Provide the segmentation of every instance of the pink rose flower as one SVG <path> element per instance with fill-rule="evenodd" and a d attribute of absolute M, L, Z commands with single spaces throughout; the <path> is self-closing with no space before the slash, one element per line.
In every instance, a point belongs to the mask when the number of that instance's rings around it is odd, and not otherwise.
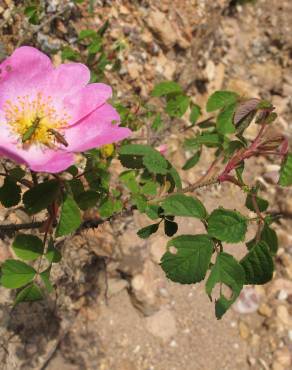
<path fill-rule="evenodd" d="M 31 170 L 41 172 L 56 173 L 64 170 L 74 163 L 74 153 L 84 151 L 122 140 L 130 135 L 131 131 L 127 128 L 119 127 L 120 118 L 117 112 L 107 101 L 113 92 L 109 86 L 101 83 L 94 83 L 88 84 L 90 77 L 90 71 L 85 65 L 78 63 L 63 64 L 55 68 L 47 56 L 34 48 L 25 46 L 19 48 L 0 65 L 0 155 L 7 157 L 18 163 L 27 165 Z"/>

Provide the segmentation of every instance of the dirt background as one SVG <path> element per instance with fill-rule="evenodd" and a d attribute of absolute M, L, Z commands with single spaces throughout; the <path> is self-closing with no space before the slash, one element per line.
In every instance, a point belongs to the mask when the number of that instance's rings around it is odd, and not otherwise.
<path fill-rule="evenodd" d="M 137 229 L 148 224 L 147 220 L 137 214 L 128 215 L 73 237 L 62 246 L 63 261 L 52 272 L 57 291 L 43 303 L 23 304 L 11 310 L 12 297 L 8 291 L 1 288 L 0 303 L 0 368 L 7 370 L 21 369 L 76 370 L 174 370 L 183 368 L 187 370 L 287 370 L 292 368 L 292 238 L 291 233 L 292 189 L 283 191 L 275 185 L 279 164 L 259 158 L 250 163 L 247 179 L 251 181 L 257 179 L 271 202 L 271 210 L 286 214 L 276 225 L 280 246 L 276 259 L 276 270 L 274 280 L 266 286 L 245 288 L 234 308 L 227 313 L 221 321 L 215 320 L 213 304 L 207 299 L 203 285 L 183 286 L 172 283 L 165 278 L 158 264 L 167 240 L 162 233 L 144 242 L 136 236 Z M 19 44 L 33 44 L 53 56 L 54 63 L 60 63 L 60 49 L 67 44 L 76 45 L 76 34 L 83 28 L 98 29 L 107 18 L 111 23 L 106 35 L 109 49 L 117 42 L 124 42 L 126 47 L 119 55 L 122 67 L 119 72 L 105 71 L 108 81 L 125 101 L 131 101 L 134 92 L 146 100 L 155 82 L 171 78 L 180 82 L 197 103 L 204 104 L 209 93 L 222 88 L 232 89 L 243 95 L 271 99 L 280 115 L 274 130 L 284 132 L 291 141 L 292 95 L 292 2 L 288 0 L 229 1 L 225 0 L 95 1 L 94 14 L 88 12 L 88 0 L 76 7 L 73 2 L 54 0 L 45 2 L 47 17 L 41 27 L 32 27 L 17 10 L 22 1 L 0 1 L 0 52 L 2 58 Z M 243 210 L 244 198 L 231 186 L 214 186 L 206 190 L 196 192 L 210 210 L 220 205 Z M 179 169 L 186 160 L 178 125 L 159 138 L 159 144 L 167 143 L 167 156 Z M 182 173 L 185 184 L 194 182 L 204 171 L 211 158 L 211 153 L 205 152 L 195 172 Z M 0 207 L 0 218 L 3 223 L 30 221 L 21 209 L 8 212 Z M 200 232 L 200 225 L 185 219 L 180 221 L 180 233 Z M 8 237 L 3 237 L 0 241 L 0 257 L 3 262 L 10 254 Z M 239 257 L 243 247 L 230 247 L 230 251 Z"/>

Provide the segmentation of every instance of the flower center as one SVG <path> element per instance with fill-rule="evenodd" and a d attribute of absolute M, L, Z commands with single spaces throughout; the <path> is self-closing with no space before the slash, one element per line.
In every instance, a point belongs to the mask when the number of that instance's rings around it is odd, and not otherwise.
<path fill-rule="evenodd" d="M 39 144 L 54 148 L 57 143 L 67 146 L 68 145 L 61 132 L 64 127 L 67 126 L 70 118 L 66 112 L 61 111 L 61 113 L 55 109 L 51 96 L 45 96 L 39 92 L 34 99 L 27 95 L 17 97 L 17 101 L 6 100 L 4 107 L 5 117 L 7 122 L 11 128 L 12 133 L 16 134 L 20 139 L 23 145 Z"/>

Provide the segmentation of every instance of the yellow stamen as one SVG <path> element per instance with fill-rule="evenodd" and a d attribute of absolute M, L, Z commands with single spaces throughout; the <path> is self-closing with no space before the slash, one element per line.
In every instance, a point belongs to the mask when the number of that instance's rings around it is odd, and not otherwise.
<path fill-rule="evenodd" d="M 37 120 L 38 124 L 30 137 L 25 143 L 25 145 L 38 144 L 50 147 L 55 147 L 56 143 L 55 137 L 52 134 L 53 131 L 58 131 L 67 126 L 70 119 L 70 116 L 65 112 L 60 112 L 55 109 L 51 96 L 45 96 L 40 92 L 33 98 L 27 95 L 17 97 L 16 101 L 7 100 L 4 105 L 5 117 L 7 122 L 11 127 L 11 132 L 17 135 L 22 143 L 23 137 Z"/>

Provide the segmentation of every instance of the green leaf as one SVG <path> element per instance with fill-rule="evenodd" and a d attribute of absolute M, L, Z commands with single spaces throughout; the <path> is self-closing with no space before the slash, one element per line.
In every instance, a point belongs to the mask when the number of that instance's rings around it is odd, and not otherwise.
<path fill-rule="evenodd" d="M 190 98 L 184 95 L 179 95 L 174 98 L 168 101 L 165 109 L 166 113 L 168 113 L 170 117 L 175 117 L 180 118 L 184 115 L 188 108 L 190 102 Z"/>
<path fill-rule="evenodd" d="M 36 259 L 43 254 L 43 244 L 42 240 L 37 237 L 38 236 L 24 234 L 20 234 L 16 236 L 12 245 L 12 248 L 17 257 L 21 258 L 23 260 L 30 260 L 32 261 Z"/>
<path fill-rule="evenodd" d="M 132 199 L 133 202 L 136 206 L 138 210 L 142 213 L 144 213 L 147 207 L 147 200 L 145 196 L 141 194 L 133 194 Z"/>
<path fill-rule="evenodd" d="M 0 201 L 4 207 L 9 208 L 15 206 L 20 202 L 21 198 L 21 190 L 20 186 L 18 186 L 11 176 L 7 176 L 4 181 L 3 185 L 0 189 Z"/>
<path fill-rule="evenodd" d="M 43 296 L 41 291 L 37 285 L 33 283 L 29 285 L 21 290 L 17 295 L 14 302 L 14 305 L 16 305 L 22 302 L 29 302 L 41 300 L 43 299 Z"/>
<path fill-rule="evenodd" d="M 189 217 L 193 217 L 197 218 L 202 219 L 206 218 L 207 212 L 204 206 L 201 201 L 196 198 L 182 194 L 174 194 L 169 196 L 163 201 L 161 205 L 165 212 L 165 215 L 169 215 Z"/>
<path fill-rule="evenodd" d="M 262 230 L 261 234 L 260 239 L 265 242 L 268 246 L 272 255 L 276 255 L 278 248 L 278 240 L 276 232 L 266 224 L 265 224 Z"/>
<path fill-rule="evenodd" d="M 197 164 L 199 160 L 201 155 L 201 151 L 197 151 L 192 157 L 188 159 L 182 168 L 184 170 L 188 170 L 192 168 Z"/>
<path fill-rule="evenodd" d="M 273 107 L 273 106 L 269 101 L 265 100 L 261 100 L 257 105 L 257 109 L 272 109 Z"/>
<path fill-rule="evenodd" d="M 24 14 L 28 17 L 30 17 L 34 15 L 34 13 L 38 12 L 37 11 L 37 7 L 34 5 L 30 6 L 27 6 L 24 10 Z"/>
<path fill-rule="evenodd" d="M 162 214 L 163 210 L 160 206 L 152 204 L 148 204 L 145 210 L 146 215 L 151 219 L 154 220 L 160 218 L 161 214 Z"/>
<path fill-rule="evenodd" d="M 54 243 L 52 237 L 49 241 L 48 248 L 47 252 L 45 256 L 51 265 L 51 263 L 58 263 L 61 259 L 61 255 L 59 251 L 54 247 Z"/>
<path fill-rule="evenodd" d="M 281 166 L 280 173 L 279 184 L 282 186 L 291 186 L 292 184 L 292 153 L 288 153 L 288 154 L 285 160 L 282 164 Z"/>
<path fill-rule="evenodd" d="M 60 190 L 60 183 L 55 180 L 51 180 L 40 184 L 25 192 L 23 196 L 23 202 L 28 213 L 33 214 L 37 213 L 46 208 L 55 200 L 56 200 L 59 194 Z"/>
<path fill-rule="evenodd" d="M 142 159 L 144 158 L 141 156 L 130 155 L 126 155 L 120 154 L 119 157 L 119 159 L 122 165 L 127 168 L 132 169 L 140 169 L 144 167 Z"/>
<path fill-rule="evenodd" d="M 272 258 L 268 246 L 264 241 L 260 241 L 260 242 L 250 249 L 249 253 L 239 262 L 243 268 L 245 272 L 245 284 L 264 284 L 271 280 L 273 275 L 274 266 Z"/>
<path fill-rule="evenodd" d="M 72 176 L 77 176 L 78 174 L 78 168 L 74 165 L 70 166 L 70 167 L 66 169 L 66 172 L 70 173 Z"/>
<path fill-rule="evenodd" d="M 191 123 L 194 124 L 196 123 L 201 114 L 201 110 L 200 106 L 199 106 L 196 104 L 194 104 L 191 111 L 190 116 L 189 118 Z"/>
<path fill-rule="evenodd" d="M 93 55 L 97 53 L 101 50 L 102 44 L 101 40 L 96 40 L 92 41 L 88 48 L 88 53 L 91 55 Z"/>
<path fill-rule="evenodd" d="M 216 261 L 213 267 L 206 283 L 206 291 L 210 298 L 212 293 L 213 289 L 217 283 L 224 284 L 229 287 L 232 291 L 232 295 L 230 298 L 226 298 L 223 293 L 222 289 L 220 289 L 220 298 L 216 302 L 215 307 L 215 311 L 217 319 L 220 319 L 229 308 L 234 302 L 239 295 L 243 286 L 245 278 L 245 273 L 243 268 L 235 258 L 231 255 L 224 252 L 221 252 L 217 257 Z"/>
<path fill-rule="evenodd" d="M 244 145 L 241 141 L 237 140 L 233 140 L 235 141 L 229 141 L 226 148 L 224 148 L 226 155 L 229 156 L 233 155 L 235 152 L 236 151 L 244 147 Z"/>
<path fill-rule="evenodd" d="M 202 133 L 194 138 L 186 139 L 184 144 L 187 149 L 198 149 L 201 145 L 205 145 L 208 147 L 217 147 L 221 145 L 223 141 L 221 136 L 219 134 L 215 133 Z"/>
<path fill-rule="evenodd" d="M 154 233 L 156 233 L 159 227 L 159 223 L 155 223 L 157 224 L 153 224 L 140 229 L 137 233 L 138 236 L 143 239 L 147 239 L 149 237 Z"/>
<path fill-rule="evenodd" d="M 235 93 L 230 91 L 217 91 L 211 95 L 208 100 L 206 108 L 207 112 L 212 112 L 225 107 L 228 105 L 235 103 L 238 99 L 239 98 L 238 94 Z"/>
<path fill-rule="evenodd" d="M 38 12 L 38 8 L 34 5 L 30 6 L 27 6 L 24 10 L 24 14 L 29 18 L 29 22 L 34 25 L 37 25 L 39 22 Z"/>
<path fill-rule="evenodd" d="M 158 151 L 154 151 L 143 157 L 143 163 L 150 173 L 159 174 L 166 174 L 168 171 L 168 164 L 165 158 Z"/>
<path fill-rule="evenodd" d="M 213 241 L 206 235 L 181 235 L 169 241 L 167 245 L 168 251 L 163 256 L 161 260 L 161 266 L 169 279 L 175 282 L 178 282 L 182 284 L 187 284 L 196 283 L 204 279 L 209 266 L 213 250 Z M 175 247 L 175 251 L 171 252 L 171 247 Z"/>
<path fill-rule="evenodd" d="M 98 30 L 97 32 L 100 37 L 102 37 L 105 33 L 109 27 L 110 25 L 110 24 L 109 20 L 106 20 L 101 26 Z M 92 0 L 91 1 L 92 3 Z"/>
<path fill-rule="evenodd" d="M 26 173 L 23 169 L 18 166 L 14 168 L 9 171 L 9 174 L 14 181 L 18 181 L 22 179 L 25 175 Z"/>
<path fill-rule="evenodd" d="M 233 118 L 237 104 L 236 103 L 232 103 L 224 108 L 225 109 L 221 110 L 217 118 L 216 125 L 218 132 L 219 132 L 225 135 L 227 134 L 234 133 L 235 131 L 235 127 L 233 123 Z"/>
<path fill-rule="evenodd" d="M 79 41 L 81 41 L 87 38 L 93 39 L 97 38 L 97 32 L 95 30 L 91 29 L 86 29 L 81 31 L 80 32 L 78 38 Z"/>
<path fill-rule="evenodd" d="M 78 52 L 69 47 L 65 47 L 62 51 L 61 55 L 62 61 L 67 60 L 74 61 L 78 60 L 78 59 L 80 56 Z"/>
<path fill-rule="evenodd" d="M 160 113 L 156 115 L 153 122 L 151 126 L 152 129 L 157 132 L 158 131 L 162 129 L 163 125 L 162 118 L 161 120 L 161 115 Z"/>
<path fill-rule="evenodd" d="M 182 89 L 180 85 L 178 83 L 171 81 L 166 81 L 160 83 L 155 86 L 151 94 L 152 96 L 157 97 L 166 96 L 170 94 L 173 94 L 182 93 Z"/>
<path fill-rule="evenodd" d="M 97 192 L 90 190 L 84 192 L 79 194 L 75 199 L 78 205 L 82 210 L 86 210 L 95 206 L 99 198 L 99 196 Z"/>
<path fill-rule="evenodd" d="M 141 192 L 146 195 L 151 195 L 153 196 L 157 194 L 157 190 L 158 184 L 156 182 L 152 181 L 148 181 L 143 186 L 142 185 Z"/>
<path fill-rule="evenodd" d="M 180 176 L 175 168 L 168 162 L 168 166 L 171 166 L 168 172 L 167 179 L 169 181 L 172 183 L 172 188 L 176 187 L 179 190 L 183 189 L 182 188 L 182 184 Z M 174 190 L 169 190 L 172 191 Z"/>
<path fill-rule="evenodd" d="M 62 206 L 60 219 L 57 228 L 56 233 L 56 237 L 67 235 L 75 231 L 80 225 L 82 220 L 81 219 L 81 215 L 78 206 L 74 200 L 70 195 L 66 195 L 65 199 Z"/>
<path fill-rule="evenodd" d="M 274 122 L 277 118 L 278 116 L 276 112 L 273 112 L 269 114 L 265 121 L 266 124 L 270 124 Z"/>
<path fill-rule="evenodd" d="M 110 198 L 106 198 L 102 203 L 100 207 L 99 208 L 99 213 L 101 217 L 106 218 L 111 217 L 114 213 L 119 212 L 122 208 L 123 206 L 121 201 Z"/>
<path fill-rule="evenodd" d="M 247 219 L 238 212 L 236 211 L 227 210 L 223 208 L 218 208 L 212 212 L 208 219 L 208 234 L 215 238 L 228 243 L 236 243 L 244 240 L 245 235 L 247 230 Z"/>
<path fill-rule="evenodd" d="M 68 181 L 69 184 L 74 197 L 75 198 L 77 198 L 79 195 L 85 191 L 84 188 L 84 186 L 81 180 L 79 179 L 73 179 Z"/>
<path fill-rule="evenodd" d="M 269 205 L 268 201 L 260 197 L 256 196 L 255 195 L 255 200 L 258 207 L 260 211 L 261 212 L 265 212 Z M 256 212 L 252 199 L 252 195 L 248 193 L 245 204 L 247 208 L 254 212 Z"/>
<path fill-rule="evenodd" d="M 53 287 L 50 281 L 50 277 L 51 267 L 50 265 L 47 269 L 40 273 L 40 276 L 49 294 L 50 293 L 53 291 Z"/>
<path fill-rule="evenodd" d="M 172 237 L 178 230 L 178 224 L 176 222 L 165 219 L 164 222 L 164 230 L 165 234 L 169 237 Z"/>
<path fill-rule="evenodd" d="M 148 171 L 152 173 L 165 174 L 168 172 L 168 163 L 166 159 L 156 150 L 151 147 L 152 146 L 137 144 L 128 144 L 130 145 L 125 145 L 121 147 L 119 152 L 121 161 L 123 165 L 129 168 L 143 168 L 143 164 L 148 170 Z"/>
<path fill-rule="evenodd" d="M 136 175 L 135 171 L 129 170 L 130 171 L 126 171 L 120 174 L 119 178 L 127 187 L 132 193 L 139 193 L 140 189 L 136 179 Z"/>
<path fill-rule="evenodd" d="M 11 259 L 7 259 L 3 264 L 1 270 L 2 270 L 1 283 L 4 287 L 10 289 L 19 288 L 31 282 L 34 278 L 36 273 L 35 269 L 21 261 Z"/>

